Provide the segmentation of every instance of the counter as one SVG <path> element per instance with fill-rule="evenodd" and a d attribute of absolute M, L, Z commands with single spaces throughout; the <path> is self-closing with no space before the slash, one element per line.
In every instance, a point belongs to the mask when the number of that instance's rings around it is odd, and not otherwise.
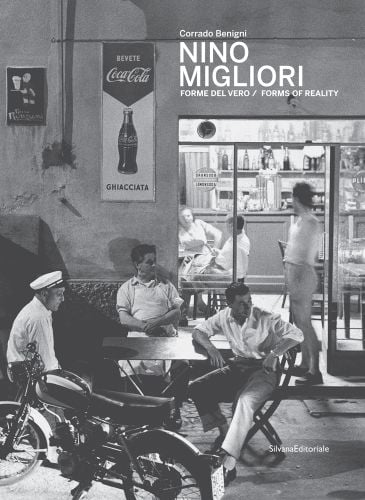
<path fill-rule="evenodd" d="M 282 293 L 284 283 L 284 279 L 282 259 L 278 241 L 287 241 L 289 232 L 289 227 L 294 221 L 295 216 L 293 210 L 283 210 L 279 211 L 238 212 L 245 218 L 245 230 L 251 242 L 251 250 L 249 258 L 248 274 L 246 282 L 255 293 Z M 208 209 L 194 209 L 194 215 L 218 228 L 226 235 L 225 221 L 227 216 L 227 212 L 223 211 Z M 324 222 L 324 212 L 314 212 L 323 226 Z"/>

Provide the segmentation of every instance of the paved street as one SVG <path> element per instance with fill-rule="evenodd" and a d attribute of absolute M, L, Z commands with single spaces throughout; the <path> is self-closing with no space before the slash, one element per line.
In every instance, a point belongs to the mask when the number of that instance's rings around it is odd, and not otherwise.
<path fill-rule="evenodd" d="M 285 446 L 298 448 L 299 452 L 288 452 L 283 460 L 278 462 L 274 454 L 269 452 L 269 445 L 264 436 L 259 434 L 252 440 L 249 449 L 245 450 L 238 468 L 238 478 L 227 488 L 224 498 L 234 500 L 242 498 L 246 500 L 267 500 L 277 497 L 286 500 L 365 499 L 365 441 L 364 437 L 365 415 L 364 402 L 342 401 L 316 401 L 305 404 L 299 401 L 284 401 L 271 419 Z M 8 500 L 60 500 L 70 498 L 70 491 L 75 484 L 61 477 L 57 471 L 41 467 L 38 471 L 20 483 L 0 489 L 0 498 Z M 201 450 L 205 450 L 215 437 L 214 431 L 203 435 L 198 417 L 193 405 L 185 404 L 183 416 L 184 425 L 182 430 Z M 88 500 L 99 500 L 105 498 L 109 500 L 121 500 L 122 496 L 120 491 L 96 483 L 88 494 Z M 314 418 L 307 412 L 310 408 L 332 414 L 321 418 Z M 305 451 L 305 446 L 309 450 L 320 446 L 329 448 L 329 453 L 322 452 Z M 229 415 L 230 405 L 224 405 L 225 412 Z"/>

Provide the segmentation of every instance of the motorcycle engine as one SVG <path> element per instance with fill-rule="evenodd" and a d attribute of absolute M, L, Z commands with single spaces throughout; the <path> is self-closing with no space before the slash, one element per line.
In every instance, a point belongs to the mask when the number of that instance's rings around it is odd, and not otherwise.
<path fill-rule="evenodd" d="M 106 423 L 92 420 L 87 420 L 80 424 L 77 420 L 70 423 L 64 422 L 57 424 L 52 444 L 56 445 L 63 450 L 59 452 L 58 463 L 63 476 L 79 481 L 83 479 L 97 459 L 95 451 L 108 439 L 112 432 L 112 427 Z"/>

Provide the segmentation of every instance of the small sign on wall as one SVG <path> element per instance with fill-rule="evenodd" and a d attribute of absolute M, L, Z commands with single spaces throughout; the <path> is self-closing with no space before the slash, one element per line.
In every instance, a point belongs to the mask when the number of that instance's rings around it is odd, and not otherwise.
<path fill-rule="evenodd" d="M 109 201 L 154 201 L 155 197 L 154 121 L 154 79 L 155 65 L 154 44 L 146 42 L 128 42 L 124 43 L 103 43 L 103 89 L 102 96 L 103 130 L 102 135 L 103 149 L 101 175 L 101 192 L 102 200 Z"/>
<path fill-rule="evenodd" d="M 46 69 L 42 67 L 7 67 L 7 125 L 46 125 L 45 96 L 45 81 Z"/>

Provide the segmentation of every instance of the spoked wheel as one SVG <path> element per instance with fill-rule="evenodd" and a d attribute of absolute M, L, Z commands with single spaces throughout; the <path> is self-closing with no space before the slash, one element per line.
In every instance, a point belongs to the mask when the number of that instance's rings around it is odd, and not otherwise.
<path fill-rule="evenodd" d="M 1 456 L 4 450 L 4 444 L 11 428 L 12 422 L 15 417 L 15 410 L 6 411 L 6 408 L 0 408 L 0 486 L 13 483 L 22 479 L 40 465 L 41 461 L 39 458 L 41 445 L 42 440 L 38 430 L 32 421 L 28 421 L 23 428 L 13 445 L 13 449 L 3 458 Z"/>
<path fill-rule="evenodd" d="M 126 500 L 140 500 L 144 499 L 153 500 L 198 499 L 206 499 L 211 497 L 204 493 L 204 488 L 202 484 L 202 472 L 197 464 L 185 457 L 176 450 L 167 451 L 156 447 L 152 449 L 147 448 L 139 451 L 136 455 L 139 464 L 144 473 L 144 479 L 153 487 L 154 493 L 144 490 L 140 488 L 134 487 L 125 492 Z M 138 474 L 133 464 L 130 464 L 132 472 L 132 480 L 141 482 Z"/>

